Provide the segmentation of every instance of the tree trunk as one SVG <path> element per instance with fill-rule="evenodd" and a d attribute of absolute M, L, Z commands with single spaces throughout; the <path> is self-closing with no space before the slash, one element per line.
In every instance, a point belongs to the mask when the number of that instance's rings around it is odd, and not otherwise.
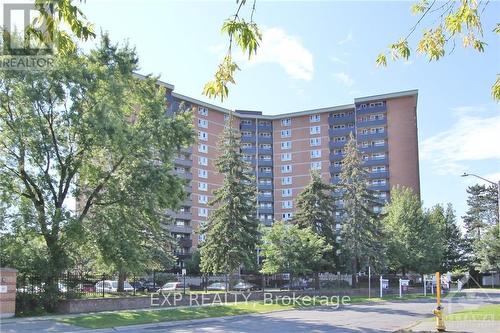
<path fill-rule="evenodd" d="M 351 260 L 352 270 L 352 288 L 356 288 L 357 286 L 357 260 L 358 259 L 354 258 Z"/>
<path fill-rule="evenodd" d="M 127 275 L 127 273 L 123 271 L 120 271 L 118 275 L 118 282 L 117 291 L 120 292 L 124 292 L 124 283 L 126 279 Z"/>
<path fill-rule="evenodd" d="M 319 290 L 320 288 L 319 274 L 318 272 L 314 272 L 314 288 L 315 290 Z"/>

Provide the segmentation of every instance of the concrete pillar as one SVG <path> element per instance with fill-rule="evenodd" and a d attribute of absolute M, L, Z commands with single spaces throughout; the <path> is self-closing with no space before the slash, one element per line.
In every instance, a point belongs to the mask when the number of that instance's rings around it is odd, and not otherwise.
<path fill-rule="evenodd" d="M 17 270 L 10 268 L 4 268 L 0 267 L 0 318 L 4 318 L 13 317 L 15 314 L 16 290 L 16 286 Z"/>

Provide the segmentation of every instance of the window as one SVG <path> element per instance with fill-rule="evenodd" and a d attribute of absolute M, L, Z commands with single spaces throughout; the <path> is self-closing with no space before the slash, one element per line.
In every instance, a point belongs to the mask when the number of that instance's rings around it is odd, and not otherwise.
<path fill-rule="evenodd" d="M 337 180 L 340 179 L 340 175 L 341 174 L 337 173 L 333 175 L 333 178 Z"/>
<path fill-rule="evenodd" d="M 367 108 L 367 104 L 362 104 L 358 107 L 362 109 Z"/>
<path fill-rule="evenodd" d="M 253 147 L 252 143 L 242 143 L 242 148 L 253 148 Z"/>
<path fill-rule="evenodd" d="M 203 204 L 207 204 L 208 202 L 208 196 L 206 195 L 199 195 L 198 198 L 198 203 Z"/>
<path fill-rule="evenodd" d="M 381 172 L 385 172 L 386 168 L 385 166 L 376 166 L 372 167 L 371 171 L 375 173 Z"/>
<path fill-rule="evenodd" d="M 259 184 L 266 185 L 270 185 L 272 184 L 272 180 L 270 179 L 259 179 Z"/>
<path fill-rule="evenodd" d="M 245 131 L 243 131 L 242 134 L 243 137 L 249 137 L 253 135 L 253 132 Z"/>
<path fill-rule="evenodd" d="M 287 130 L 281 130 L 281 137 L 283 138 L 290 137 L 291 135 L 291 130 L 289 129 L 285 129 Z"/>
<path fill-rule="evenodd" d="M 271 132 L 259 132 L 259 136 L 262 137 L 270 137 L 272 136 Z"/>
<path fill-rule="evenodd" d="M 318 114 L 314 114 L 316 115 L 311 115 L 310 118 L 310 122 L 319 122 L 320 120 L 320 115 Z"/>
<path fill-rule="evenodd" d="M 293 215 L 293 213 L 283 213 L 282 215 L 282 219 L 285 221 L 292 219 Z"/>
<path fill-rule="evenodd" d="M 198 139 L 203 141 L 207 141 L 208 139 L 208 133 L 202 131 L 198 131 Z"/>
<path fill-rule="evenodd" d="M 286 119 L 281 119 L 281 125 L 284 126 L 290 126 L 291 124 L 291 118 L 284 118 Z"/>
<path fill-rule="evenodd" d="M 208 158 L 207 158 L 204 156 L 198 156 L 198 164 L 201 165 L 206 165 L 204 166 L 208 165 Z"/>
<path fill-rule="evenodd" d="M 208 128 L 208 120 L 204 119 L 198 119 L 198 127 L 204 128 Z"/>
<path fill-rule="evenodd" d="M 331 115 L 334 117 L 332 118 L 337 118 L 344 117 L 345 115 L 345 113 L 338 113 Z"/>
<path fill-rule="evenodd" d="M 186 171 L 187 170 L 183 167 L 179 166 L 175 166 L 174 169 L 177 173 L 185 173 Z"/>
<path fill-rule="evenodd" d="M 247 119 L 243 119 L 242 121 L 241 119 L 241 124 L 244 125 L 252 125 L 252 120 Z"/>
<path fill-rule="evenodd" d="M 292 195 L 292 189 L 282 189 L 282 197 L 291 197 Z"/>
<path fill-rule="evenodd" d="M 175 225 L 178 226 L 186 226 L 186 222 L 182 220 L 175 220 Z"/>
<path fill-rule="evenodd" d="M 365 148 L 369 147 L 369 142 L 365 141 L 364 140 L 361 144 L 362 149 L 363 148 Z"/>
<path fill-rule="evenodd" d="M 270 167 L 261 167 L 260 169 L 259 167 L 259 172 L 267 173 L 271 173 L 272 172 L 272 168 Z"/>
<path fill-rule="evenodd" d="M 334 137 L 333 140 L 335 142 L 344 142 L 346 141 L 346 137 L 344 136 L 340 137 Z"/>
<path fill-rule="evenodd" d="M 203 182 L 199 182 L 198 185 L 198 190 L 203 191 L 207 191 L 208 189 L 208 184 Z"/>
<path fill-rule="evenodd" d="M 310 128 L 310 134 L 320 134 L 320 126 L 313 126 L 311 127 Z"/>
<path fill-rule="evenodd" d="M 292 154 L 288 152 L 286 153 L 281 153 L 281 161 L 291 161 L 292 157 Z"/>
<path fill-rule="evenodd" d="M 372 154 L 372 159 L 384 159 L 385 157 L 385 153 L 376 153 Z"/>
<path fill-rule="evenodd" d="M 286 200 L 288 201 L 283 201 L 282 204 L 282 208 L 285 209 L 292 209 L 293 207 L 293 202 L 290 200 Z"/>
<path fill-rule="evenodd" d="M 335 161 L 334 164 L 335 167 L 341 167 L 342 165 L 342 161 Z"/>
<path fill-rule="evenodd" d="M 208 171 L 203 169 L 198 169 L 198 177 L 203 178 L 208 178 Z"/>
<path fill-rule="evenodd" d="M 270 144 L 259 144 L 259 148 L 266 149 L 271 149 L 272 147 L 272 145 Z"/>
<path fill-rule="evenodd" d="M 310 146 L 320 146 L 321 144 L 321 138 L 311 138 L 310 141 Z"/>
<path fill-rule="evenodd" d="M 345 124 L 340 124 L 342 125 L 335 125 L 334 124 L 333 129 L 339 129 L 337 130 L 344 129 L 345 129 L 346 125 L 345 127 Z"/>
<path fill-rule="evenodd" d="M 311 162 L 311 170 L 321 170 L 321 162 L 319 161 L 315 162 Z"/>
<path fill-rule="evenodd" d="M 290 165 L 282 165 L 281 168 L 281 172 L 284 173 L 288 173 L 292 172 L 292 166 Z"/>
<path fill-rule="evenodd" d="M 281 149 L 291 149 L 292 144 L 291 143 L 290 141 L 283 141 L 285 142 L 281 142 Z"/>
<path fill-rule="evenodd" d="M 384 127 L 379 127 L 375 128 L 371 128 L 370 131 L 372 134 L 375 133 L 384 133 L 385 130 Z"/>
<path fill-rule="evenodd" d="M 270 155 L 259 155 L 259 159 L 262 160 L 268 161 L 272 160 L 272 156 Z"/>
<path fill-rule="evenodd" d="M 341 155 L 345 152 L 344 151 L 343 149 L 334 149 L 334 155 Z"/>
<path fill-rule="evenodd" d="M 208 153 L 208 146 L 205 144 L 201 144 L 199 145 L 198 146 L 198 151 L 202 153 Z"/>
<path fill-rule="evenodd" d="M 312 150 L 310 153 L 311 158 L 320 158 L 321 156 L 321 150 Z"/>
<path fill-rule="evenodd" d="M 281 184 L 284 185 L 291 185 L 292 183 L 292 177 L 283 177 L 281 181 Z"/>
<path fill-rule="evenodd" d="M 270 197 L 272 196 L 272 192 L 270 191 L 261 191 L 260 193 L 261 195 L 266 197 Z"/>
<path fill-rule="evenodd" d="M 260 202 L 262 203 L 259 203 L 260 208 L 272 208 L 272 203 L 264 202 Z"/>
<path fill-rule="evenodd" d="M 384 185 L 386 184 L 386 180 L 384 179 L 375 179 L 372 181 L 372 185 Z"/>
<path fill-rule="evenodd" d="M 208 109 L 204 107 L 198 107 L 198 114 L 204 116 L 208 116 Z"/>
<path fill-rule="evenodd" d="M 384 146 L 385 144 L 385 140 L 376 140 L 372 142 L 372 146 Z"/>
<path fill-rule="evenodd" d="M 206 208 L 198 208 L 198 216 L 203 217 L 207 217 L 208 215 L 208 209 Z"/>
<path fill-rule="evenodd" d="M 374 115 L 370 115 L 369 119 L 372 120 L 379 120 L 384 119 L 384 114 L 372 114 Z"/>
<path fill-rule="evenodd" d="M 260 120 L 259 123 L 260 126 L 270 126 L 271 124 L 271 122 L 269 121 L 264 120 Z"/>

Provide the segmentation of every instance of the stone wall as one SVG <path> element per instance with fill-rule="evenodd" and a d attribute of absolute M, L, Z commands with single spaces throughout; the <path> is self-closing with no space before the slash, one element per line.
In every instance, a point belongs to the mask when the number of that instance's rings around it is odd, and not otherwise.
<path fill-rule="evenodd" d="M 16 282 L 17 270 L 10 268 L 0 268 L 0 318 L 5 318 L 15 316 L 16 287 Z"/>

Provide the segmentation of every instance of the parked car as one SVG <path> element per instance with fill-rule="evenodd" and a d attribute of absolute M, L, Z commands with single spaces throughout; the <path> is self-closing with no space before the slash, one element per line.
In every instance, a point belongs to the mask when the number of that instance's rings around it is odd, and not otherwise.
<path fill-rule="evenodd" d="M 216 291 L 224 291 L 228 289 L 227 286 L 227 284 L 223 282 L 216 282 L 207 286 L 207 290 Z"/>
<path fill-rule="evenodd" d="M 98 292 L 109 292 L 109 293 L 118 291 L 118 281 L 114 280 L 103 280 L 105 281 L 100 281 L 96 283 L 95 287 L 95 291 Z M 124 291 L 126 292 L 130 292 L 134 291 L 134 289 L 126 280 L 124 283 Z"/>
<path fill-rule="evenodd" d="M 184 290 L 184 286 L 183 283 L 179 282 L 168 282 L 162 286 L 159 290 L 159 291 L 168 292 L 182 291 Z M 186 290 L 188 290 L 189 289 L 187 285 L 186 286 Z"/>
<path fill-rule="evenodd" d="M 256 290 L 257 288 L 255 285 L 244 281 L 242 281 L 238 283 L 231 289 L 238 291 L 247 291 Z"/>
<path fill-rule="evenodd" d="M 159 290 L 161 286 L 156 283 L 155 283 L 152 281 L 147 281 L 143 283 L 144 291 L 147 292 L 155 292 Z"/>
<path fill-rule="evenodd" d="M 135 282 L 131 282 L 130 284 L 134 289 L 135 287 L 135 290 L 140 292 L 145 291 L 145 287 L 143 282 L 139 281 L 133 281 Z"/>

